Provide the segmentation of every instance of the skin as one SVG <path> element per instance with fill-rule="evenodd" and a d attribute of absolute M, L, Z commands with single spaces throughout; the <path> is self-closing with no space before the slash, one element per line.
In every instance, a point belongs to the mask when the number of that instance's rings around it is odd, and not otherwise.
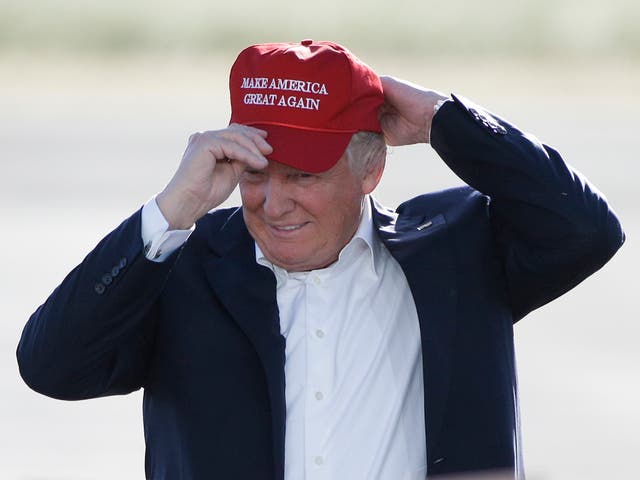
<path fill-rule="evenodd" d="M 329 171 L 313 175 L 267 160 L 272 151 L 265 131 L 242 125 L 233 124 L 222 130 L 201 132 L 191 136 L 179 166 L 172 179 L 155 199 L 171 229 L 187 229 L 206 213 L 224 202 L 240 182 L 245 224 L 268 260 L 290 271 L 298 271 L 322 268 L 336 260 L 340 251 L 355 233 L 360 220 L 364 196 L 375 188 L 381 178 L 384 162 L 380 162 L 379 168 L 357 175 L 349 169 L 345 154 Z M 438 101 L 447 97 L 437 92 L 391 77 L 381 77 L 385 99 L 378 115 L 387 145 L 405 145 L 419 143 L 428 143 L 434 107 Z"/>
<path fill-rule="evenodd" d="M 434 112 L 435 105 L 441 100 L 445 100 L 449 97 L 439 92 L 425 88 L 415 84 L 389 76 L 380 76 L 382 83 L 385 101 L 379 112 L 379 119 L 387 145 L 398 146 L 430 142 L 430 133 Z"/>
<path fill-rule="evenodd" d="M 379 165 L 375 170 L 359 176 L 350 171 L 346 154 L 329 170 L 319 174 L 310 174 L 272 161 L 264 170 L 247 170 L 241 179 L 240 184 L 244 218 L 249 231 L 266 257 L 273 263 L 289 271 L 302 271 L 322 268 L 334 262 L 342 248 L 348 243 L 359 225 L 365 195 L 374 189 L 382 175 L 383 165 Z"/>

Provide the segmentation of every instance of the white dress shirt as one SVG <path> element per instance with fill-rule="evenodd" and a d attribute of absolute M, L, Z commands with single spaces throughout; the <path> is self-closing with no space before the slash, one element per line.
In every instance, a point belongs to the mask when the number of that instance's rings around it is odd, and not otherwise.
<path fill-rule="evenodd" d="M 374 233 L 370 203 L 367 197 L 359 229 L 339 255 L 339 259 L 327 268 L 305 272 L 288 272 L 270 263 L 256 244 L 256 261 L 270 268 L 275 273 L 281 333 L 286 339 L 285 381 L 286 389 L 285 480 L 357 479 L 424 480 L 427 473 L 422 360 L 419 324 L 415 304 L 404 274 L 399 265 Z M 151 225 L 161 214 L 153 198 L 142 208 L 143 238 L 148 258 L 161 261 L 186 239 L 191 231 L 167 232 L 166 221 Z"/>

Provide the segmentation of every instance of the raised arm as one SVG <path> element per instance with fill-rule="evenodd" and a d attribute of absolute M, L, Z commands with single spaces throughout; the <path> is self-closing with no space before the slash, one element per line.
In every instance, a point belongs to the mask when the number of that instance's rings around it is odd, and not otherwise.
<path fill-rule="evenodd" d="M 503 119 L 468 100 L 454 95 L 434 113 L 434 107 L 446 97 L 436 92 L 385 76 L 383 82 L 386 104 L 381 113 L 381 121 L 388 143 L 397 145 L 428 141 L 446 164 L 466 183 L 488 197 L 488 212 L 498 250 L 502 257 L 510 302 L 515 320 L 564 293 L 604 265 L 624 242 L 624 234 L 618 220 L 602 194 L 582 176 L 565 163 L 557 152 Z"/>
<path fill-rule="evenodd" d="M 138 211 L 102 240 L 64 280 L 30 318 L 24 329 L 17 351 L 20 373 L 27 384 L 40 393 L 60 399 L 79 399 L 132 392 L 144 385 L 149 357 L 152 351 L 156 317 L 155 307 L 177 255 L 171 255 L 162 262 L 150 261 L 145 255 L 142 237 L 142 214 Z M 208 211 L 226 200 L 237 184 L 240 174 L 248 167 L 259 169 L 268 164 L 264 156 L 272 150 L 265 140 L 265 132 L 249 127 L 233 125 L 223 130 L 199 133 L 192 136 L 178 169 L 168 185 L 157 197 L 157 203 L 170 229 L 187 228 Z"/>

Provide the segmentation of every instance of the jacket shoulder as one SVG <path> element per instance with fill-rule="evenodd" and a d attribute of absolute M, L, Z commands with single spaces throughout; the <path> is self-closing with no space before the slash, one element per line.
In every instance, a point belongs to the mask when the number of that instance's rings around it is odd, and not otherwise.
<path fill-rule="evenodd" d="M 435 215 L 440 213 L 453 211 L 462 207 L 467 208 L 472 205 L 483 207 L 487 206 L 489 202 L 489 198 L 471 187 L 464 184 L 464 186 L 454 187 L 417 196 L 404 202 L 397 207 L 396 212 L 400 215 L 414 216 Z"/>

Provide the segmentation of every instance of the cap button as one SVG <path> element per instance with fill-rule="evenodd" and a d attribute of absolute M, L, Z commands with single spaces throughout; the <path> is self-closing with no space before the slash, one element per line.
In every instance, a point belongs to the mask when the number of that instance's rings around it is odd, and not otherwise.
<path fill-rule="evenodd" d="M 305 39 L 300 42 L 302 46 L 308 46 L 312 45 L 313 41 L 312 39 Z"/>

